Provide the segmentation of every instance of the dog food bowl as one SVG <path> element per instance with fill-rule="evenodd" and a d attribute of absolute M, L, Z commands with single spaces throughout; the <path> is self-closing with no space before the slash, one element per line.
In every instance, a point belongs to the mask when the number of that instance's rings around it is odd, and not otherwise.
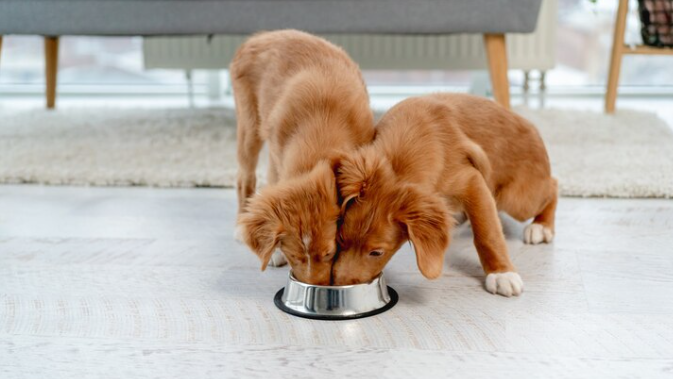
<path fill-rule="evenodd" d="M 277 307 L 288 314 L 305 318 L 323 320 L 345 320 L 369 317 L 386 311 L 394 306 L 398 300 L 398 294 L 391 288 L 386 286 L 382 273 L 369 283 L 343 286 L 326 286 L 312 285 L 298 281 L 290 272 L 286 287 L 278 291 L 275 296 L 274 301 Z"/>

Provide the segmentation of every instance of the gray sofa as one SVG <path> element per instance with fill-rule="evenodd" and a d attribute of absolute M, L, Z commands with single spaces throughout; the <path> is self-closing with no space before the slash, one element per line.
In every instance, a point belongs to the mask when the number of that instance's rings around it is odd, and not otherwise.
<path fill-rule="evenodd" d="M 288 0 L 10 0 L 0 0 L 0 52 L 2 44 L 2 35 L 17 34 L 33 34 L 45 36 L 47 69 L 47 107 L 54 107 L 55 99 L 58 47 L 58 35 L 145 35 L 249 34 L 262 30 L 294 28 L 316 33 L 434 34 L 477 33 L 484 35 L 494 93 L 497 101 L 504 105 L 509 105 L 509 91 L 506 73 L 505 33 L 525 33 L 535 31 L 541 0 Z"/>

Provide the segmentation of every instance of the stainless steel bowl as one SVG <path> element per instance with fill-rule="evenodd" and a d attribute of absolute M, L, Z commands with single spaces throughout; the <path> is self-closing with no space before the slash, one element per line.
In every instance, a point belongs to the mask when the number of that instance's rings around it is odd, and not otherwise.
<path fill-rule="evenodd" d="M 326 286 L 312 285 L 298 281 L 290 272 L 286 287 L 277 292 L 274 299 L 276 306 L 283 311 L 292 315 L 306 318 L 324 320 L 346 320 L 372 316 L 386 311 L 394 306 L 398 300 L 398 294 L 391 288 L 386 286 L 382 273 L 369 283 L 343 286 Z"/>

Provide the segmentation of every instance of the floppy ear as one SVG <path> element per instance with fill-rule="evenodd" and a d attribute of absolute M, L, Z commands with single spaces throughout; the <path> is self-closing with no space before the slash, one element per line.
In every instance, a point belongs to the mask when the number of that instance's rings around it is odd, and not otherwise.
<path fill-rule="evenodd" d="M 452 219 L 445 201 L 440 197 L 413 187 L 408 186 L 401 189 L 401 193 L 399 197 L 399 209 L 396 214 L 396 220 L 406 226 L 408 235 L 413 245 L 417 259 L 418 268 L 427 279 L 435 279 L 441 275 L 445 251 L 448 247 L 450 242 L 450 231 L 452 224 Z"/>
<path fill-rule="evenodd" d="M 392 170 L 389 166 L 388 162 L 384 156 L 369 147 L 366 147 L 359 150 L 354 154 L 350 156 L 343 154 L 337 164 L 332 164 L 335 168 L 337 185 L 343 209 L 350 201 L 360 199 L 366 196 L 368 191 L 376 190 L 379 187 L 385 185 L 387 179 L 392 178 Z"/>
<path fill-rule="evenodd" d="M 259 258 L 261 262 L 261 271 L 265 270 L 270 260 L 273 253 L 278 246 L 283 232 L 281 223 L 268 208 L 270 202 L 264 201 L 258 201 L 264 199 L 254 199 L 249 205 L 246 212 L 241 214 L 238 219 L 237 226 L 237 233 Z"/>
<path fill-rule="evenodd" d="M 343 163 L 350 159 L 346 153 L 342 151 L 338 151 L 330 157 L 328 161 L 334 175 L 335 185 L 337 189 L 337 201 L 340 206 L 346 202 L 338 185 L 338 181 Z"/>
<path fill-rule="evenodd" d="M 338 196 L 338 190 L 336 187 L 336 172 L 337 171 L 343 156 L 341 155 L 336 156 L 325 162 L 319 162 L 305 178 L 305 183 L 310 186 L 310 191 L 313 191 L 317 188 L 311 188 L 317 184 L 321 184 L 320 189 L 327 191 Z"/>

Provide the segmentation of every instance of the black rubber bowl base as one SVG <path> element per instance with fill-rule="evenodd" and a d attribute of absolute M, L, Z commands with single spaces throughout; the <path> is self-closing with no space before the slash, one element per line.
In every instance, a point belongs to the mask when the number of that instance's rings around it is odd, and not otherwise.
<path fill-rule="evenodd" d="M 352 320 L 374 316 L 382 313 L 390 309 L 397 304 L 399 297 L 396 291 L 392 288 L 388 286 L 388 289 L 390 300 L 384 307 L 360 314 L 339 316 L 335 315 L 318 315 L 301 313 L 286 307 L 282 302 L 282 296 L 284 291 L 284 287 L 278 291 L 274 297 L 274 302 L 277 307 L 284 312 L 294 316 L 308 319 L 330 321 L 335 321 Z"/>

